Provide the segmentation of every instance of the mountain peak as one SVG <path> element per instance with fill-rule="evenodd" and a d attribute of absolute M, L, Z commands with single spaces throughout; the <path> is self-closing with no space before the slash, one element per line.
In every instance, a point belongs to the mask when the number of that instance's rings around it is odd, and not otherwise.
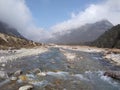
<path fill-rule="evenodd" d="M 105 19 L 104 19 L 100 21 L 98 21 L 94 24 L 102 25 L 113 26 L 113 24 L 109 21 Z"/>
<path fill-rule="evenodd" d="M 106 31 L 112 27 L 113 27 L 113 24 L 111 23 L 107 20 L 103 20 L 93 23 L 89 23 L 82 26 L 78 28 L 74 29 L 72 29 L 70 33 L 64 33 L 64 31 L 62 35 L 59 35 L 59 32 L 57 36 L 57 34 L 55 34 L 55 38 L 51 39 L 53 40 L 53 43 L 62 44 L 79 44 L 87 42 L 91 42 L 95 40 Z"/>

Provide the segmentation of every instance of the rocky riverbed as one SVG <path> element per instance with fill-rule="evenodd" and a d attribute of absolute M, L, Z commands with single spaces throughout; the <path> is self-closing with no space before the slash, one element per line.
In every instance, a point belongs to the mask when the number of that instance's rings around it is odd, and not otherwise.
<path fill-rule="evenodd" d="M 32 49 L 26 49 L 7 51 L 0 51 L 0 90 L 97 90 L 120 90 L 120 81 L 112 78 L 108 76 L 109 73 L 105 75 L 106 70 L 107 71 L 120 71 L 120 66 L 115 64 L 116 63 L 110 63 L 109 61 L 111 58 L 108 60 L 104 58 L 104 53 L 107 51 L 104 49 L 100 49 L 96 48 L 75 46 L 76 47 L 70 46 L 51 46 L 49 47 L 40 47 Z"/>

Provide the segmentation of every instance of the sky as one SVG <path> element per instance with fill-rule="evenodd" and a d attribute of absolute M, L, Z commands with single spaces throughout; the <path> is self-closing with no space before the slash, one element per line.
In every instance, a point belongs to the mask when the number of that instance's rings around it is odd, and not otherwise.
<path fill-rule="evenodd" d="M 115 25 L 118 24 L 120 24 L 120 0 L 0 0 L 0 21 L 4 22 L 15 28 L 23 35 L 27 38 L 33 40 L 37 41 L 41 41 L 41 42 L 52 37 L 53 37 L 53 33 L 59 32 L 64 33 L 70 30 L 80 27 L 85 24 L 88 23 L 92 23 L 105 19 L 109 20 L 109 21 Z"/>
<path fill-rule="evenodd" d="M 84 10 L 87 6 L 88 8 L 89 4 L 93 3 L 97 3 L 102 0 L 26 0 L 26 3 L 32 13 L 32 15 L 34 18 L 35 24 L 38 26 L 42 26 L 44 28 L 48 29 L 52 26 L 59 22 L 61 22 L 65 20 L 67 20 L 71 17 L 71 13 L 74 12 L 79 13 L 77 12 Z"/>

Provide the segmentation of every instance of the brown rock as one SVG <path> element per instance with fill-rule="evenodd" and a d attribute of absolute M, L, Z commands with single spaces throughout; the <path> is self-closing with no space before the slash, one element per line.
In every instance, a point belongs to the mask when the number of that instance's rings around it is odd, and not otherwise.
<path fill-rule="evenodd" d="M 106 71 L 104 74 L 104 75 L 115 79 L 120 80 L 120 71 Z"/>

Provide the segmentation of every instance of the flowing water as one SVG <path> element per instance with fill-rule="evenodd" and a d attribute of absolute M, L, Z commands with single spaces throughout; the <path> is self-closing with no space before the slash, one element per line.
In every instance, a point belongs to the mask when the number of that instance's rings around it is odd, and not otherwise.
<path fill-rule="evenodd" d="M 25 72 L 29 82 L 35 86 L 34 90 L 120 90 L 120 82 L 109 77 L 103 75 L 105 70 L 120 70 L 120 67 L 115 66 L 112 64 L 111 64 L 102 58 L 102 54 L 98 53 L 91 53 L 76 51 L 67 49 L 59 48 L 50 48 L 49 51 L 36 56 L 26 57 L 17 60 L 13 62 L 8 62 L 5 68 L 8 72 L 13 72 L 19 69 L 21 69 Z M 20 86 L 21 86 L 21 81 L 18 81 L 16 84 L 12 85 L 8 85 L 4 87 L 1 89 L 0 90 L 18 90 L 17 88 Z M 42 71 L 41 74 L 27 73 L 35 69 L 35 68 L 39 68 Z M 71 55 L 66 57 L 63 51 L 68 54 Z M 73 58 L 69 60 L 69 57 L 71 57 Z M 12 87 L 10 88 L 8 89 L 8 87 Z M 73 55 L 74 57 L 71 56 Z"/>

